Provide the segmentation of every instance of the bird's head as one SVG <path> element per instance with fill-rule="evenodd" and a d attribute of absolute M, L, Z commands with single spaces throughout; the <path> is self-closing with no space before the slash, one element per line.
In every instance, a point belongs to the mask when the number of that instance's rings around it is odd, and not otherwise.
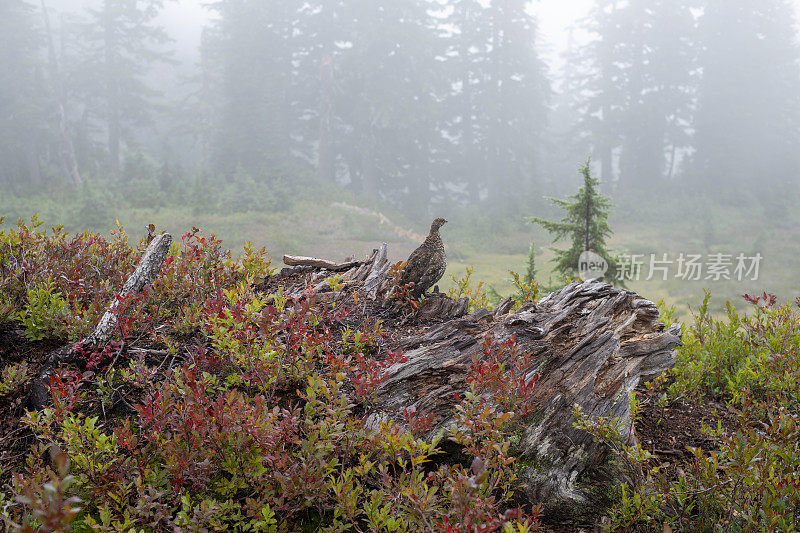
<path fill-rule="evenodd" d="M 440 217 L 433 220 L 431 227 L 431 232 L 436 231 L 447 222 L 447 220 L 443 218 Z"/>

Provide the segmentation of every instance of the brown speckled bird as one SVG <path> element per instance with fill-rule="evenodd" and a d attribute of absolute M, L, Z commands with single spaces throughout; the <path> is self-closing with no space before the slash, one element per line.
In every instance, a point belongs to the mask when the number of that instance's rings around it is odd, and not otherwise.
<path fill-rule="evenodd" d="M 436 218 L 432 223 L 429 234 L 423 243 L 415 250 L 411 254 L 402 273 L 400 283 L 404 285 L 413 282 L 414 286 L 409 290 L 414 297 L 418 298 L 441 279 L 446 269 L 446 257 L 443 243 L 439 234 L 439 228 L 447 222 L 444 218 Z"/>

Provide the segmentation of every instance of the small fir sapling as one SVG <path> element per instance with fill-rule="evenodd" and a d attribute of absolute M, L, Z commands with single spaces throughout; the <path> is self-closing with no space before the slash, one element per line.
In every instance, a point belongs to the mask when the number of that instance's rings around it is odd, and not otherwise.
<path fill-rule="evenodd" d="M 608 223 L 608 217 L 612 205 L 610 199 L 598 192 L 599 180 L 591 176 L 588 160 L 579 170 L 583 178 L 583 184 L 577 194 L 569 196 L 571 200 L 548 198 L 557 206 L 566 212 L 561 221 L 551 221 L 536 217 L 528 217 L 528 221 L 540 225 L 554 236 L 554 243 L 566 238 L 571 239 L 572 245 L 568 250 L 553 249 L 555 253 L 555 270 L 567 278 L 574 278 L 578 276 L 578 267 L 581 254 L 585 251 L 595 252 L 606 261 L 608 268 L 604 280 L 609 281 L 618 266 L 616 257 L 608 250 L 605 240 L 613 234 Z"/>

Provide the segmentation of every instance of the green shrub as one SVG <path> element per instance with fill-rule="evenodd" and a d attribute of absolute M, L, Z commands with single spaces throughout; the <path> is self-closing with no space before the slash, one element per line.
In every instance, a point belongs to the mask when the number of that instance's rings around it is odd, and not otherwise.
<path fill-rule="evenodd" d="M 745 428 L 728 437 L 722 436 L 721 428 L 705 430 L 719 441 L 719 450 L 707 452 L 699 448 L 690 448 L 692 459 L 678 466 L 678 476 L 668 476 L 661 466 L 650 467 L 639 484 L 632 487 L 622 484 L 618 501 L 609 511 L 603 521 L 605 531 L 644 531 L 661 532 L 665 523 L 681 531 L 795 531 L 800 521 L 800 456 L 800 418 L 791 412 L 772 411 L 763 427 Z M 629 454 L 631 450 L 615 448 L 622 458 Z M 614 450 L 614 438 L 608 441 Z"/>
<path fill-rule="evenodd" d="M 86 182 L 75 200 L 69 204 L 63 223 L 72 228 L 88 228 L 96 231 L 114 225 L 117 199 L 104 185 L 97 182 Z"/>
<path fill-rule="evenodd" d="M 793 304 L 776 305 L 774 296 L 765 294 L 757 299 L 749 297 L 754 303 L 753 314 L 739 313 L 730 303 L 726 304 L 727 320 L 714 319 L 707 311 L 710 294 L 706 292 L 693 326 L 685 330 L 683 347 L 679 350 L 677 363 L 671 374 L 674 381 L 669 390 L 672 398 L 683 395 L 697 398 L 707 396 L 731 400 L 740 405 L 744 393 L 749 390 L 757 397 L 795 410 L 800 408 L 800 382 L 796 373 L 800 365 L 800 322 Z"/>
<path fill-rule="evenodd" d="M 27 289 L 27 303 L 25 309 L 19 313 L 20 320 L 25 327 L 26 336 L 32 340 L 40 340 L 44 338 L 66 338 L 65 328 L 68 310 L 66 302 L 61 296 L 52 280 L 47 279 L 44 283 L 38 283 Z"/>
<path fill-rule="evenodd" d="M 777 306 L 775 296 L 745 297 L 755 306 L 752 315 L 740 314 L 728 303 L 726 320 L 713 319 L 708 312 L 709 296 L 707 292 L 693 325 L 686 329 L 676 365 L 668 377 L 673 381 L 669 389 L 670 397 L 689 396 L 701 401 L 705 398 L 720 398 L 739 408 L 740 429 L 727 437 L 720 423 L 715 427 L 704 427 L 703 431 L 718 445 L 718 449 L 689 448 L 691 459 L 677 464 L 671 474 L 660 465 L 653 466 L 646 456 L 634 453 L 635 449 L 623 444 L 613 421 L 601 420 L 591 424 L 581 419 L 578 426 L 589 431 L 608 445 L 626 464 L 639 466 L 628 470 L 641 474 L 633 485 L 622 485 L 616 504 L 609 511 L 603 522 L 606 531 L 644 531 L 661 532 L 664 523 L 679 531 L 797 531 L 800 518 L 800 389 L 796 378 L 800 352 L 800 326 L 795 309 L 789 304 Z M 671 312 L 662 304 L 667 320 L 671 320 Z M 668 402 L 663 395 L 658 402 Z"/>
<path fill-rule="evenodd" d="M 457 278 L 452 274 L 449 275 L 455 286 L 449 289 L 447 295 L 452 298 L 457 299 L 464 297 L 469 298 L 469 312 L 473 312 L 478 309 L 483 308 L 490 309 L 493 307 L 490 299 L 484 286 L 484 282 L 479 282 L 476 286 L 472 287 L 472 276 L 474 272 L 474 268 L 470 266 L 466 268 L 466 272 L 461 278 Z"/>

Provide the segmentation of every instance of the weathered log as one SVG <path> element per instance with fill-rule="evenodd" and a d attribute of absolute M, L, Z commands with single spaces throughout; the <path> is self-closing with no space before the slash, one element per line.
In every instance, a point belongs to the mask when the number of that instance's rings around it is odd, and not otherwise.
<path fill-rule="evenodd" d="M 309 266 L 334 271 L 341 271 L 348 270 L 362 263 L 359 261 L 348 261 L 339 263 L 323 259 L 301 256 L 283 255 L 283 262 L 289 266 Z"/>
<path fill-rule="evenodd" d="M 402 339 L 395 347 L 405 351 L 407 361 L 388 368 L 388 378 L 377 391 L 377 406 L 367 419 L 374 428 L 382 420 L 392 419 L 403 424 L 402 411 L 413 406 L 419 414 L 433 413 L 438 418 L 427 437 L 455 426 L 454 409 L 456 397 L 466 390 L 466 377 L 474 358 L 483 358 L 483 339 L 487 335 L 500 344 L 514 336 L 517 354 L 535 354 L 534 362 L 527 375 L 540 375 L 534 390 L 535 415 L 511 430 L 522 436 L 518 446 L 524 487 L 531 502 L 564 502 L 568 504 L 585 501 L 589 488 L 581 483 L 592 468 L 604 462 L 607 450 L 587 433 L 573 427 L 572 408 L 577 404 L 592 418 L 601 416 L 618 418 L 632 436 L 628 394 L 641 382 L 658 376 L 674 364 L 675 350 L 681 342 L 678 324 L 666 329 L 658 320 L 658 310 L 654 304 L 634 293 L 594 281 L 570 284 L 537 303 L 525 306 L 517 312 L 496 314 L 483 310 L 437 325 L 423 334 Z"/>
<path fill-rule="evenodd" d="M 141 292 L 144 287 L 153 283 L 161 268 L 172 242 L 172 236 L 167 233 L 163 233 L 152 240 L 143 255 L 133 274 L 128 278 L 117 298 L 112 301 L 95 329 L 82 343 L 86 345 L 105 345 L 110 339 L 117 324 L 117 309 L 121 299 L 126 299 L 130 294 Z"/>
<path fill-rule="evenodd" d="M 121 299 L 126 299 L 130 294 L 141 292 L 144 287 L 153 283 L 160 270 L 172 242 L 171 234 L 165 233 L 153 239 L 145 251 L 136 268 L 126 281 L 118 297 L 113 299 L 93 332 L 79 343 L 82 347 L 101 346 L 107 344 L 110 339 L 117 324 L 117 311 Z M 33 381 L 29 394 L 22 406 L 31 409 L 40 409 L 50 401 L 50 396 L 48 382 L 52 371 L 60 365 L 75 362 L 77 354 L 74 345 L 70 344 L 57 349 L 50 353 L 45 360 L 37 376 Z"/>

